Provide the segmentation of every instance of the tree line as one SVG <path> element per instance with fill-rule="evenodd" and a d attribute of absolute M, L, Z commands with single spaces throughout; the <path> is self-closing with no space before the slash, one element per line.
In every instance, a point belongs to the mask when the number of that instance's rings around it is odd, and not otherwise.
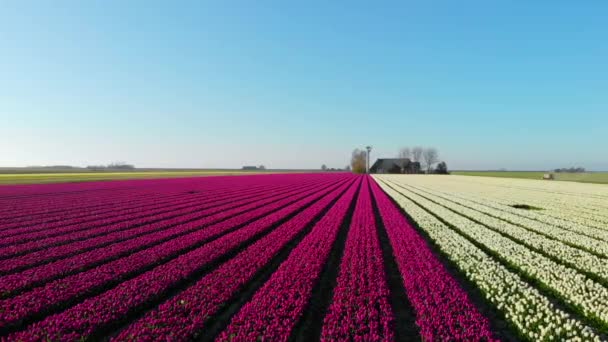
<path fill-rule="evenodd" d="M 131 164 L 128 164 L 124 162 L 115 162 L 105 165 L 90 165 L 86 167 L 87 169 L 94 170 L 131 170 L 135 169 L 135 166 Z"/>
<path fill-rule="evenodd" d="M 411 160 L 411 161 L 420 163 L 420 165 L 425 167 L 427 173 L 440 173 L 444 174 L 447 173 L 447 164 L 444 162 L 440 162 L 439 157 L 439 153 L 437 149 L 433 147 L 425 147 L 417 146 L 412 148 L 408 147 L 403 147 L 399 150 L 398 154 L 398 158 L 406 158 Z M 436 163 L 438 165 L 434 170 L 433 167 Z"/>
<path fill-rule="evenodd" d="M 585 173 L 586 171 L 586 169 L 582 167 L 571 167 L 569 168 L 559 168 L 554 170 L 554 172 L 559 173 Z"/>
<path fill-rule="evenodd" d="M 400 149 L 397 155 L 398 158 L 406 158 L 414 162 L 420 163 L 420 165 L 425 167 L 426 173 L 449 174 L 447 164 L 439 159 L 439 153 L 437 149 L 433 147 L 426 147 L 417 146 L 412 148 L 408 147 L 404 147 Z M 351 162 L 350 164 L 352 172 L 357 173 L 366 173 L 366 162 L 367 154 L 366 150 L 357 148 L 351 153 Z"/>

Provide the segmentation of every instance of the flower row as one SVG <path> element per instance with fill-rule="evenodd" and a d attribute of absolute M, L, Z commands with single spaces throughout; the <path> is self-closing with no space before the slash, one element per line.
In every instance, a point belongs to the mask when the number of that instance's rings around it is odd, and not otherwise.
<path fill-rule="evenodd" d="M 239 212 L 239 208 L 244 209 L 256 207 L 259 201 L 283 194 L 295 194 L 305 190 L 307 186 L 289 186 L 282 188 L 270 188 L 262 193 L 245 194 L 241 196 L 219 196 L 216 201 L 191 213 L 164 219 L 154 220 L 150 224 L 148 219 L 132 223 L 122 229 L 114 227 L 107 227 L 116 231 L 94 238 L 82 240 L 50 247 L 42 250 L 35 250 L 23 255 L 14 257 L 7 263 L 0 265 L 0 274 L 12 272 L 43 263 L 48 263 L 55 260 L 112 244 L 147 234 L 153 234 L 160 230 L 169 228 L 178 224 L 183 224 L 212 215 L 216 218 L 222 218 L 231 213 Z"/>
<path fill-rule="evenodd" d="M 55 246 L 64 245 L 75 242 L 107 236 L 111 233 L 115 233 L 120 236 L 127 238 L 131 228 L 135 232 L 139 231 L 138 227 L 156 223 L 165 220 L 176 218 L 181 219 L 188 214 L 192 214 L 200 216 L 200 210 L 216 207 L 218 204 L 212 199 L 199 205 L 179 210 L 167 210 L 163 213 L 155 216 L 151 214 L 135 221 L 120 221 L 120 223 L 103 226 L 98 228 L 80 231 L 74 233 L 62 235 L 50 238 L 42 239 L 0 248 L 0 258 L 6 258 L 21 255 L 35 251 Z M 238 201 L 241 196 L 228 196 L 228 200 L 219 203 L 226 203 L 232 201 Z M 246 196 L 254 201 L 261 193 Z M 220 196 L 221 201 L 224 196 Z"/>
<path fill-rule="evenodd" d="M 181 218 L 166 222 L 156 227 L 153 233 L 130 240 L 113 244 L 108 247 L 95 249 L 69 258 L 14 274 L 5 276 L 0 279 L 0 297 L 7 297 L 15 293 L 39 284 L 68 275 L 75 272 L 81 272 L 101 264 L 165 242 L 169 240 L 168 245 L 176 242 L 170 239 L 180 238 L 187 242 L 199 240 L 189 235 L 195 235 L 199 238 L 208 238 L 208 235 L 201 235 L 198 230 L 205 228 L 207 233 L 213 232 L 217 234 L 222 233 L 224 229 L 242 224 L 248 220 L 268 214 L 281 207 L 312 194 L 321 188 L 313 187 L 303 191 L 294 191 L 267 196 L 244 206 L 239 203 L 232 203 L 221 207 L 213 213 L 209 213 L 194 220 L 182 222 Z M 213 229 L 218 225 L 223 228 L 217 231 Z"/>
<path fill-rule="evenodd" d="M 555 259 L 562 263 L 580 271 L 593 274 L 607 281 L 608 281 L 608 260 L 580 249 L 572 247 L 557 240 L 537 233 L 486 214 L 468 207 L 429 193 L 424 193 L 407 186 L 401 187 L 410 192 L 430 200 L 443 207 L 453 211 L 457 212 L 461 215 L 474 221 L 479 222 L 493 230 L 501 233 L 507 236 L 523 245 L 539 251 L 543 254 Z M 545 234 L 550 235 L 550 230 L 546 229 Z M 591 244 L 590 246 L 585 246 L 587 250 L 592 248 Z"/>
<path fill-rule="evenodd" d="M 376 227 L 375 220 L 369 188 L 369 177 L 365 177 L 359 194 L 346 240 L 344 254 L 341 261 L 339 272 L 331 303 L 324 319 L 321 336 L 322 340 L 354 340 L 377 341 L 391 341 L 395 338 L 393 313 L 389 301 L 389 290 L 384 271 L 383 259 Z"/>
<path fill-rule="evenodd" d="M 330 209 L 322 219 L 316 223 L 312 230 L 290 254 L 270 278 L 240 310 L 232 319 L 228 326 L 220 335 L 219 340 L 248 341 L 256 340 L 260 338 L 264 340 L 288 340 L 294 327 L 309 305 L 314 286 L 319 282 L 322 271 L 337 238 L 338 233 L 359 186 L 360 179 Z"/>
<path fill-rule="evenodd" d="M 88 206 L 82 206 L 83 201 L 81 198 L 79 205 L 72 208 L 68 206 L 67 208 L 62 202 L 56 203 L 60 207 L 45 207 L 46 212 L 37 212 L 40 206 L 46 204 L 39 204 L 33 208 L 29 208 L 19 200 L 23 206 L 16 211 L 20 217 L 12 217 L 7 214 L 3 215 L 0 221 L 0 231 L 5 232 L 11 231 L 20 232 L 19 228 L 31 228 L 37 225 L 58 223 L 66 219 L 75 219 L 100 214 L 104 214 L 121 207 L 136 207 L 142 203 L 152 203 L 152 201 L 168 198 L 168 194 L 156 193 L 149 194 L 149 191 L 116 191 L 115 197 L 105 196 L 102 198 L 86 198 L 86 202 L 95 204 Z M 171 197 L 178 198 L 179 194 L 173 194 Z"/>
<path fill-rule="evenodd" d="M 99 266 L 84 272 L 50 282 L 45 285 L 11 298 L 0 301 L 0 328 L 13 325 L 31 316 L 52 311 L 57 308 L 62 307 L 64 302 L 72 301 L 76 298 L 81 298 L 91 292 L 102 290 L 106 287 L 143 272 L 149 268 L 171 259 L 186 251 L 228 232 L 236 226 L 241 225 L 252 220 L 258 220 L 258 226 L 268 221 L 263 221 L 268 217 L 275 219 L 281 218 L 281 213 L 296 211 L 315 197 L 320 190 L 316 187 L 309 192 L 308 196 L 281 209 L 279 209 L 289 203 L 289 199 L 264 206 L 258 211 L 248 212 L 203 229 L 197 229 L 191 233 L 117 260 Z M 191 225 L 191 228 L 200 228 L 200 225 Z M 278 212 L 272 213 L 272 210 L 279 210 Z"/>
<path fill-rule="evenodd" d="M 574 307 L 590 320 L 597 321 L 602 328 L 608 326 L 608 289 L 575 270 L 554 261 L 488 228 L 428 200 L 410 191 L 403 190 L 406 195 L 458 229 L 463 234 L 482 245 L 512 267 L 517 269 L 528 277 L 533 279 L 555 294 L 563 302 Z"/>
<path fill-rule="evenodd" d="M 408 298 L 416 313 L 416 322 L 420 329 L 420 335 L 425 341 L 468 340 L 493 340 L 488 320 L 479 312 L 466 293 L 451 276 L 432 252 L 425 241 L 389 199 L 374 181 L 372 188 L 382 220 L 386 229 Z"/>
<path fill-rule="evenodd" d="M 65 224 L 55 227 L 50 227 L 17 234 L 0 238 L 0 247 L 18 245 L 34 241 L 47 241 L 51 244 L 57 242 L 76 236 L 79 238 L 90 236 L 94 237 L 99 231 L 106 232 L 110 232 L 114 230 L 108 230 L 108 226 L 122 230 L 133 226 L 132 221 L 142 224 L 152 221 L 156 219 L 161 219 L 185 213 L 197 211 L 214 202 L 213 197 L 198 195 L 193 196 L 184 196 L 178 200 L 174 200 L 168 205 L 161 205 L 157 206 L 155 202 L 151 202 L 143 209 L 124 212 L 117 210 L 98 217 L 93 221 L 84 224 L 78 223 L 73 223 L 66 219 Z M 209 195 L 217 195 L 217 193 L 212 193 Z M 0 251 L 5 249 L 1 247 Z"/>
<path fill-rule="evenodd" d="M 476 246 L 470 241 L 439 220 L 431 213 L 403 195 L 383 181 L 396 178 L 381 176 L 377 178 L 381 187 L 413 218 L 421 229 L 425 231 L 440 249 L 460 270 L 472 282 L 480 289 L 487 300 L 493 304 L 495 309 L 503 315 L 517 330 L 521 338 L 533 341 L 540 340 L 564 340 L 577 338 L 581 340 L 600 340 L 591 328 L 584 325 L 581 321 L 556 307 L 551 300 L 542 294 L 535 288 Z"/>
<path fill-rule="evenodd" d="M 142 201 L 123 203 L 118 199 L 116 204 L 104 206 L 97 210 L 80 209 L 71 215 L 65 212 L 61 213 L 57 216 L 47 215 L 37 226 L 31 222 L 22 227 L 12 230 L 4 230 L 4 237 L 41 231 L 50 231 L 47 236 L 61 232 L 70 232 L 69 225 L 77 225 L 78 231 L 87 228 L 92 228 L 112 222 L 100 223 L 100 220 L 119 217 L 124 220 L 129 217 L 139 218 L 144 211 L 151 215 L 153 209 L 158 209 L 159 214 L 163 208 L 176 209 L 178 205 L 199 204 L 203 201 L 212 200 L 215 195 L 220 194 L 224 195 L 237 194 L 245 190 L 249 192 L 262 192 L 273 187 L 294 185 L 291 183 L 281 182 L 265 184 L 254 184 L 250 182 L 238 182 L 229 186 L 197 186 L 197 190 L 183 191 L 179 193 L 164 193 L 162 197 L 150 196 Z"/>
<path fill-rule="evenodd" d="M 295 179 L 286 175 L 275 175 L 271 177 L 249 176 L 237 177 L 215 177 L 210 181 L 201 178 L 180 180 L 176 179 L 157 181 L 109 182 L 104 184 L 124 183 L 125 186 L 111 188 L 87 189 L 94 183 L 88 183 L 86 188 L 83 183 L 78 185 L 79 190 L 71 192 L 62 192 L 62 184 L 54 184 L 53 192 L 37 194 L 45 199 L 34 203 L 30 203 L 28 194 L 13 198 L 0 198 L 3 203 L 0 210 L 13 206 L 15 207 L 7 212 L 0 212 L 0 224 L 31 226 L 32 223 L 49 222 L 68 218 L 105 212 L 110 208 L 117 208 L 121 206 L 137 206 L 138 203 L 164 199 L 170 197 L 179 197 L 185 194 L 191 195 L 208 191 L 223 190 L 229 191 L 236 187 L 259 187 L 294 183 Z M 309 175 L 303 175 L 299 181 L 314 181 L 319 176 Z M 99 187 L 103 185 L 99 183 L 94 187 Z"/>
<path fill-rule="evenodd" d="M 337 193 L 340 187 L 348 186 L 341 182 L 295 203 L 251 223 L 241 228 L 182 255 L 138 276 L 123 282 L 114 288 L 99 295 L 87 299 L 81 303 L 57 314 L 49 316 L 43 320 L 29 326 L 23 331 L 9 335 L 8 340 L 29 340 L 33 339 L 70 340 L 85 339 L 113 323 L 122 319 L 127 315 L 153 300 L 163 297 L 169 290 L 182 283 L 192 279 L 198 272 L 222 256 L 264 233 L 275 224 L 288 215 L 299 212 L 305 207 L 313 203 L 329 193 Z M 222 295 L 222 291 L 216 292 L 211 291 L 211 297 Z M 191 317 L 196 320 L 205 319 L 203 315 Z M 277 241 L 270 239 L 270 246 Z M 231 277 L 236 275 L 232 269 Z M 208 228 L 199 232 L 206 232 Z"/>
<path fill-rule="evenodd" d="M 514 180 L 487 179 L 482 182 L 478 177 L 469 178 L 465 177 L 463 182 L 461 176 L 453 179 L 434 179 L 430 182 L 423 179 L 415 179 L 410 183 L 428 186 L 442 191 L 448 189 L 450 193 L 469 194 L 475 196 L 483 201 L 497 202 L 504 206 L 519 204 L 529 204 L 544 210 L 539 211 L 519 212 L 523 215 L 531 215 L 547 222 L 562 225 L 566 228 L 573 224 L 579 226 L 606 229 L 608 217 L 605 213 L 608 209 L 605 205 L 608 193 L 602 199 L 595 198 L 587 193 L 586 189 L 580 188 L 574 183 L 559 182 L 557 186 L 565 190 L 553 191 L 546 191 L 543 187 L 548 186 L 548 182 L 525 182 L 529 185 L 515 185 Z M 598 205 L 602 205 L 603 209 L 593 208 Z M 601 217 L 604 217 L 603 223 L 597 224 L 602 221 Z"/>
<path fill-rule="evenodd" d="M 150 196 L 154 196 L 155 192 L 143 188 L 137 189 L 120 188 L 118 189 L 99 189 L 87 191 L 80 191 L 76 193 L 69 193 L 58 191 L 51 192 L 52 196 L 48 194 L 24 195 L 13 197 L 0 197 L 4 204 L 0 213 L 1 217 L 0 222 L 11 225 L 15 223 L 24 222 L 34 218 L 43 219 L 49 216 L 61 213 L 78 211 L 83 209 L 90 210 L 98 209 L 113 203 L 112 197 L 115 196 L 114 202 L 117 200 L 122 203 L 140 200 Z"/>
<path fill-rule="evenodd" d="M 229 299 L 239 293 L 266 264 L 290 241 L 310 223 L 347 188 L 347 193 L 339 198 L 339 202 L 348 202 L 353 195 L 355 190 L 351 183 L 324 197 L 277 228 L 263 238 L 259 240 L 181 293 L 148 313 L 143 317 L 132 324 L 117 336 L 116 340 L 165 340 L 169 339 L 184 340 L 192 340 L 205 329 L 208 318 L 216 314 Z M 278 325 L 271 333 L 281 336 L 284 341 L 290 327 Z M 255 340 L 260 336 L 250 339 L 243 335 L 231 331 L 231 340 L 236 341 L 248 341 Z M 275 303 L 284 307 L 291 307 L 292 303 L 274 297 Z M 247 323 L 262 325 L 271 324 L 270 322 L 256 320 Z M 337 215 L 333 206 L 324 217 Z M 290 278 L 294 280 L 305 274 L 290 274 Z M 305 239 L 309 239 L 316 229 L 321 228 L 318 224 Z M 267 335 L 263 339 L 276 340 Z M 295 251 L 290 254 L 289 259 L 293 259 Z M 257 304 L 273 305 L 270 302 Z"/>
<path fill-rule="evenodd" d="M 425 191 L 453 202 L 459 203 L 470 208 L 515 224 L 525 227 L 538 233 L 543 234 L 572 245 L 578 246 L 604 256 L 608 256 L 608 245 L 605 241 L 592 237 L 589 228 L 570 222 L 557 222 L 552 218 L 537 214 L 535 210 L 529 211 L 516 209 L 508 206 L 495 203 L 487 199 L 474 199 L 469 196 L 457 195 L 452 195 L 427 189 Z"/>

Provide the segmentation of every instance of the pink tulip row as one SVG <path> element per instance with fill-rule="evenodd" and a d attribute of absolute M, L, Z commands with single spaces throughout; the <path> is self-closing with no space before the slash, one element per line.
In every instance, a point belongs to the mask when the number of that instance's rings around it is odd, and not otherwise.
<path fill-rule="evenodd" d="M 176 338 L 178 340 L 191 340 L 206 327 L 207 318 L 213 316 L 229 299 L 240 291 L 280 250 L 309 224 L 317 216 L 346 190 L 352 187 L 352 182 L 332 192 L 279 227 L 209 274 L 177 296 L 159 306 L 131 325 L 118 336 L 116 340 L 140 340 Z M 349 191 L 351 198 L 354 191 Z"/>
<path fill-rule="evenodd" d="M 253 180 L 227 183 L 222 182 L 216 183 L 209 182 L 202 185 L 192 186 L 185 186 L 181 189 L 163 187 L 157 192 L 152 193 L 138 189 L 131 194 L 119 195 L 108 200 L 112 202 L 93 208 L 82 206 L 52 214 L 48 214 L 41 217 L 33 217 L 30 221 L 14 220 L 13 226 L 22 228 L 0 229 L 4 232 L 3 236 L 8 236 L 24 231 L 31 232 L 61 226 L 65 226 L 72 223 L 87 223 L 91 221 L 95 222 L 100 217 L 104 217 L 108 214 L 116 215 L 131 212 L 160 207 L 164 204 L 175 204 L 174 202 L 183 198 L 192 199 L 201 196 L 207 196 L 212 192 L 227 192 L 234 191 L 240 188 L 246 188 L 251 190 L 262 189 L 271 185 L 279 185 L 284 184 L 288 182 L 276 182 L 272 184 L 257 182 Z M 86 199 L 85 203 L 99 203 L 101 200 Z M 194 191 L 190 195 L 184 196 L 188 191 Z M 7 223 L 2 227 L 8 227 Z"/>
<path fill-rule="evenodd" d="M 8 340 L 31 340 L 35 339 L 69 341 L 87 338 L 101 330 L 106 326 L 122 319 L 127 315 L 143 305 L 161 296 L 169 290 L 190 279 L 199 271 L 214 261 L 264 232 L 288 215 L 301 211 L 304 207 L 316 202 L 329 193 L 336 193 L 340 187 L 347 186 L 341 181 L 322 190 L 318 189 L 310 196 L 249 224 L 244 227 L 182 255 L 134 278 L 123 282 L 111 290 L 86 300 L 61 313 L 49 316 L 45 319 L 29 326 L 23 331 L 9 335 Z M 269 245 L 280 243 L 275 238 L 270 241 Z M 232 276 L 236 276 L 233 269 Z"/>
<path fill-rule="evenodd" d="M 94 217 L 94 220 L 87 223 L 82 223 L 79 219 L 74 220 L 66 219 L 61 222 L 57 222 L 53 224 L 18 228 L 18 230 L 7 231 L 0 240 L 0 246 L 13 245 L 19 243 L 24 243 L 33 240 L 56 237 L 90 230 L 107 225 L 124 222 L 130 220 L 145 218 L 151 219 L 155 215 L 160 215 L 173 212 L 179 210 L 187 210 L 212 201 L 214 200 L 208 196 L 216 193 L 196 194 L 189 196 L 182 195 L 181 197 L 176 199 L 172 198 L 165 201 L 159 201 L 155 199 L 150 200 L 143 208 L 127 209 L 123 210 L 116 208 L 110 212 Z M 225 196 L 230 194 L 221 194 Z"/>
<path fill-rule="evenodd" d="M 321 340 L 360 341 L 393 341 L 395 337 L 394 332 L 394 320 L 392 311 L 389 301 L 389 290 L 384 272 L 383 259 L 376 227 L 368 183 L 371 177 L 366 176 L 361 188 L 346 241 L 345 248 L 332 301 L 324 320 L 321 336 Z"/>
<path fill-rule="evenodd" d="M 265 284 L 258 290 L 250 301 L 243 306 L 220 336 L 219 340 L 246 341 L 264 340 L 275 341 L 288 341 L 294 327 L 303 314 L 309 303 L 313 288 L 318 282 L 322 271 L 336 240 L 340 228 L 360 184 L 359 179 L 336 203 L 292 252 Z M 132 327 L 129 332 L 125 332 L 121 337 L 140 337 L 137 327 Z M 152 321 L 148 319 L 141 321 L 140 325 Z M 159 322 L 156 316 L 153 322 Z M 153 330 L 149 332 L 153 334 L 157 332 Z"/>
<path fill-rule="evenodd" d="M 302 186 L 286 186 L 275 188 L 268 187 L 265 192 L 249 194 L 244 192 L 246 196 L 235 196 L 220 200 L 207 207 L 188 215 L 180 216 L 155 222 L 147 225 L 135 224 L 135 228 L 116 231 L 97 238 L 74 242 L 45 249 L 12 258 L 0 265 L 0 274 L 5 274 L 41 264 L 48 263 L 97 248 L 110 245 L 110 248 L 116 248 L 116 243 L 149 234 L 156 234 L 160 230 L 164 230 L 179 224 L 186 223 L 213 215 L 213 219 L 219 219 L 227 217 L 227 215 L 250 209 L 263 205 L 264 201 L 277 195 L 285 194 L 289 195 L 299 193 L 307 188 Z"/>
<path fill-rule="evenodd" d="M 28 184 L 4 186 L 0 187 L 0 199 L 14 197 L 30 197 L 34 195 L 43 195 L 51 193 L 63 192 L 74 193 L 82 192 L 84 190 L 89 190 L 93 189 L 97 190 L 106 189 L 118 189 L 126 187 L 131 181 L 120 181 L 111 183 L 106 181 L 102 182 L 72 183 L 60 183 L 38 184 Z"/>
<path fill-rule="evenodd" d="M 45 249 L 46 251 L 55 246 L 63 247 L 62 250 L 67 250 L 71 254 L 79 251 L 71 245 L 73 245 L 91 240 L 100 244 L 106 244 L 112 242 L 117 239 L 121 240 L 165 227 L 165 222 L 172 219 L 178 219 L 174 222 L 186 222 L 195 218 L 207 215 L 211 212 L 217 211 L 216 207 L 233 202 L 242 202 L 242 200 L 249 199 L 253 201 L 261 195 L 271 192 L 272 188 L 265 191 L 256 191 L 252 194 L 245 190 L 245 196 L 236 196 L 231 193 L 202 201 L 199 205 L 181 210 L 172 211 L 155 216 L 151 213 L 138 220 L 130 221 L 122 221 L 115 224 L 111 224 L 94 229 L 86 230 L 81 232 L 28 242 L 4 248 L 0 248 L 0 258 L 12 257 L 34 252 L 41 249 Z M 207 208 L 210 208 L 205 212 L 201 212 Z M 105 222 L 103 219 L 99 222 Z"/>
<path fill-rule="evenodd" d="M 44 286 L 36 288 L 11 298 L 0 300 L 0 329 L 14 325 L 29 317 L 50 311 L 89 293 L 101 290 L 111 285 L 139 274 L 161 263 L 172 259 L 189 250 L 218 237 L 224 239 L 242 230 L 240 229 L 227 235 L 221 236 L 231 231 L 234 227 L 252 220 L 258 220 L 252 225 L 261 231 L 269 221 L 282 218 L 278 214 L 295 211 L 315 197 L 320 190 L 319 186 L 308 191 L 307 196 L 273 214 L 272 212 L 290 203 L 288 199 L 264 206 L 258 211 L 254 211 L 243 214 L 202 229 L 197 229 L 191 233 L 117 260 L 104 264 L 84 272 L 50 282 Z M 200 225 L 193 225 L 189 228 L 200 228 Z"/>
<path fill-rule="evenodd" d="M 0 194 L 0 203 L 4 204 L 0 211 L 2 218 L 7 218 L 11 217 L 15 218 L 23 216 L 18 209 L 23 208 L 32 209 L 36 208 L 39 209 L 28 214 L 43 213 L 49 213 L 59 209 L 64 210 L 69 208 L 73 205 L 77 205 L 81 201 L 89 198 L 93 198 L 97 200 L 108 200 L 110 195 L 115 193 L 118 197 L 133 191 L 133 189 L 126 187 L 110 189 L 98 189 L 73 192 L 64 192 L 60 189 L 56 189 L 49 193 L 40 193 L 22 194 L 17 196 L 5 195 Z M 9 186 L 0 188 L 1 189 L 12 188 Z"/>
<path fill-rule="evenodd" d="M 108 198 L 111 196 L 104 196 L 104 198 L 87 198 L 80 201 L 78 206 L 72 207 L 67 206 L 59 207 L 55 210 L 46 206 L 48 212 L 41 213 L 37 211 L 41 205 L 44 206 L 44 203 L 31 207 L 22 206 L 15 211 L 18 217 L 11 217 L 7 214 L 2 216 L 0 220 L 0 231 L 4 231 L 11 229 L 58 221 L 66 217 L 70 219 L 88 215 L 89 213 L 94 214 L 107 212 L 115 207 L 122 206 L 128 204 L 135 204 L 141 201 L 147 201 L 154 199 L 166 198 L 166 194 L 158 193 L 149 193 L 149 191 L 125 191 L 121 192 L 117 192 L 115 198 Z M 83 202 L 90 203 L 94 203 L 94 207 L 83 207 Z M 177 193 L 172 196 L 178 196 Z M 60 203 L 55 203 L 60 206 Z"/>
<path fill-rule="evenodd" d="M 398 266 L 408 298 L 416 313 L 416 323 L 419 328 L 422 339 L 428 341 L 460 341 L 483 340 L 489 341 L 493 339 L 488 320 L 479 312 L 466 293 L 435 256 L 425 241 L 376 183 L 372 181 L 372 190 Z"/>
<path fill-rule="evenodd" d="M 227 190 L 238 184 L 243 185 L 267 185 L 271 183 L 292 182 L 288 177 L 275 177 L 271 179 L 262 179 L 258 176 L 243 176 L 236 180 L 232 177 L 214 177 L 213 182 L 192 178 L 179 182 L 167 179 L 153 182 L 133 181 L 115 181 L 109 183 L 122 182 L 129 182 L 129 186 L 116 189 L 108 188 L 86 190 L 78 192 L 78 197 L 57 190 L 46 195 L 44 199 L 36 199 L 35 194 L 15 199 L 0 197 L 0 203 L 4 203 L 0 209 L 6 209 L 0 213 L 0 222 L 12 223 L 33 218 L 46 220 L 53 216 L 74 212 L 90 212 L 103 209 L 107 206 L 115 203 L 124 204 L 135 203 L 142 199 L 146 199 L 156 196 L 179 195 L 191 190 L 200 191 L 223 188 Z M 57 186 L 65 186 L 65 184 L 53 184 Z M 107 182 L 97 183 L 106 186 Z M 78 185 L 84 187 L 85 183 Z"/>
<path fill-rule="evenodd" d="M 18 223 L 18 227 L 3 229 L 4 237 L 47 230 L 54 232 L 56 228 L 64 227 L 77 224 L 90 227 L 95 225 L 96 219 L 106 217 L 112 215 L 125 215 L 129 214 L 140 213 L 144 210 L 167 207 L 177 204 L 181 201 L 183 203 L 205 197 L 208 192 L 212 192 L 223 191 L 220 189 L 206 189 L 205 193 L 197 193 L 186 196 L 184 193 L 180 194 L 165 194 L 149 195 L 136 201 L 124 201 L 119 197 L 115 201 L 95 210 L 90 210 L 78 208 L 72 211 L 68 211 L 23 223 Z"/>
<path fill-rule="evenodd" d="M 189 233 L 197 231 L 214 223 L 222 222 L 222 227 L 235 226 L 253 218 L 264 215 L 281 206 L 314 193 L 319 188 L 315 187 L 303 190 L 299 189 L 285 192 L 271 193 L 254 202 L 243 206 L 239 203 L 232 203 L 219 208 L 215 214 L 210 214 L 187 224 L 175 224 L 166 221 L 166 226 L 157 232 L 120 243 L 114 244 L 102 249 L 95 249 L 76 256 L 0 278 L 0 298 L 5 298 L 23 290 L 77 272 L 81 272 L 97 265 L 117 259 Z M 187 241 L 192 241 L 192 237 L 182 237 Z M 206 231 L 215 232 L 210 225 Z"/>
<path fill-rule="evenodd" d="M 149 196 L 155 193 L 149 189 L 134 189 L 122 188 L 124 189 L 108 190 L 100 193 L 91 191 L 81 193 L 76 197 L 59 192 L 53 194 L 53 196 L 45 196 L 41 199 L 34 196 L 22 198 L 6 198 L 2 199 L 5 204 L 4 209 L 0 214 L 3 223 L 8 222 L 17 222 L 34 218 L 42 218 L 52 215 L 81 208 L 89 210 L 111 203 L 112 195 L 114 194 L 123 201 L 130 201 L 137 200 L 147 195 Z M 129 199 L 129 193 L 135 196 Z"/>

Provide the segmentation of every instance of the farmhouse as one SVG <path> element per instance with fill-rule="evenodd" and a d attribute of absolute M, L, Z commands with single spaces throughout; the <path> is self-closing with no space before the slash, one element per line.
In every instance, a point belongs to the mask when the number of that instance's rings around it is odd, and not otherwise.
<path fill-rule="evenodd" d="M 421 166 L 419 162 L 413 162 L 407 158 L 384 158 L 382 159 L 377 159 L 375 163 L 370 167 L 370 173 L 383 173 L 406 174 L 412 174 L 421 173 Z"/>

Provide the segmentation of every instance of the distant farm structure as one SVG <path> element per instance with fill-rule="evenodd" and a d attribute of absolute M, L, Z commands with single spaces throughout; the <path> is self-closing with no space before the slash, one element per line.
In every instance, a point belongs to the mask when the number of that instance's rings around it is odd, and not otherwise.
<path fill-rule="evenodd" d="M 421 173 L 421 166 L 420 162 L 416 162 L 412 161 L 408 158 L 379 158 L 370 168 L 370 173 L 381 174 L 416 174 Z"/>
<path fill-rule="evenodd" d="M 261 166 L 244 166 L 243 165 L 242 170 L 249 170 L 247 171 L 256 170 L 266 170 L 265 166 L 263 165 L 259 165 Z"/>

